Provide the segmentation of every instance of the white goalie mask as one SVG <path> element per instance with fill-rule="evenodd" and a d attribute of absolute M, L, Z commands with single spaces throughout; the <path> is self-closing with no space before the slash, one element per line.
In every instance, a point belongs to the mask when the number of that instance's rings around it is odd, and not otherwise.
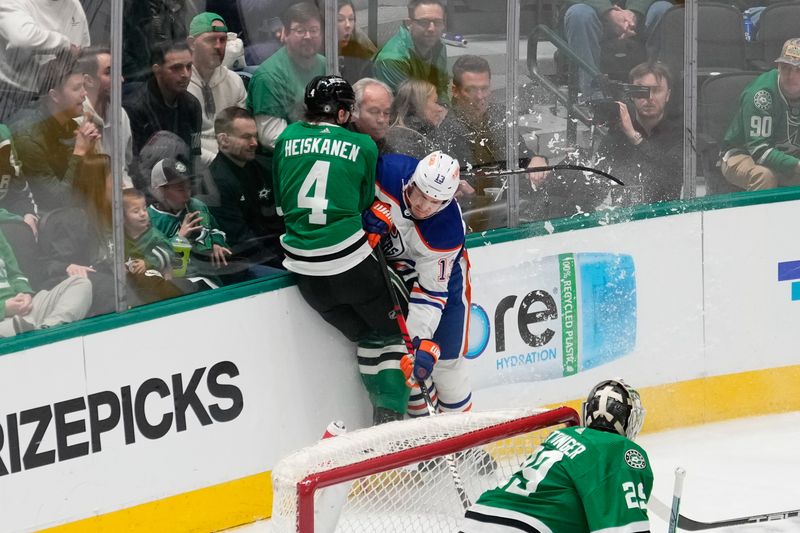
<path fill-rule="evenodd" d="M 458 188 L 460 181 L 460 173 L 459 162 L 455 159 L 441 151 L 435 151 L 421 159 L 404 190 L 407 198 L 410 187 L 415 186 L 428 197 L 443 202 L 439 208 L 439 212 L 451 202 Z"/>
<path fill-rule="evenodd" d="M 600 382 L 591 391 L 587 399 L 583 404 L 582 413 L 583 423 L 585 427 L 617 433 L 632 440 L 638 436 L 643 424 L 645 413 L 638 392 L 620 379 L 613 379 Z"/>

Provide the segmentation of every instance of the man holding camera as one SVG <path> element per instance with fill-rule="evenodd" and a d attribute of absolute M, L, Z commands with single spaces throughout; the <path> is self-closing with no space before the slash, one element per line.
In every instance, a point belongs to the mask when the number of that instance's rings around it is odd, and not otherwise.
<path fill-rule="evenodd" d="M 679 199 L 683 182 L 682 163 L 682 122 L 667 116 L 666 107 L 669 100 L 671 75 L 666 66 L 660 63 L 642 63 L 633 68 L 628 76 L 632 85 L 649 88 L 649 97 L 639 97 L 635 93 L 632 99 L 633 115 L 627 102 L 617 100 L 618 116 L 609 120 L 609 135 L 602 141 L 598 154 L 610 173 L 625 182 L 625 188 L 612 188 L 612 199 L 617 192 L 629 195 L 626 203 L 648 203 Z"/>

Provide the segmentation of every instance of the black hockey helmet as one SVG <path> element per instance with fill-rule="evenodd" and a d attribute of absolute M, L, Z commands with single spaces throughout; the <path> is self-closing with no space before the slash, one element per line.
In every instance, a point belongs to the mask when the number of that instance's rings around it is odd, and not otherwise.
<path fill-rule="evenodd" d="M 309 113 L 313 115 L 336 115 L 340 109 L 351 111 L 355 101 L 355 94 L 350 84 L 339 75 L 326 75 L 313 78 L 306 87 L 304 99 Z"/>
<path fill-rule="evenodd" d="M 582 413 L 584 426 L 590 428 L 619 434 L 628 438 L 634 440 L 641 429 L 645 414 L 638 392 L 620 379 L 604 380 L 598 384 L 592 389 L 583 405 Z"/>

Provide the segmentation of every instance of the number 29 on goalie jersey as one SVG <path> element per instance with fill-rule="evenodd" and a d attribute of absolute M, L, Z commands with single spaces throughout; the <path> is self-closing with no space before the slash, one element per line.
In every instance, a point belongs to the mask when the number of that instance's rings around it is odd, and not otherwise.
<path fill-rule="evenodd" d="M 483 529 L 481 523 L 519 523 L 521 531 L 532 526 L 542 533 L 590 533 L 600 531 L 634 533 L 650 531 L 646 507 L 653 486 L 653 475 L 646 452 L 634 442 L 618 434 L 582 427 L 573 427 L 554 431 L 536 451 L 526 459 L 519 471 L 503 486 L 484 492 L 466 514 L 466 526 L 461 530 L 465 533 L 480 533 Z"/>

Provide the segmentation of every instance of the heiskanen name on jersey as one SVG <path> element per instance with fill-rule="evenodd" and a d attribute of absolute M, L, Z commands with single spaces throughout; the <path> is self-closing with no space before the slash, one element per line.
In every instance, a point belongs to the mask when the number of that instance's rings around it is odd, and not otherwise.
<path fill-rule="evenodd" d="M 306 139 L 294 139 L 287 142 L 284 146 L 284 153 L 285 157 L 301 156 L 308 154 L 330 155 L 340 157 L 356 163 L 360 151 L 360 147 L 353 143 L 346 141 L 316 138 L 317 139 L 304 138 Z"/>

